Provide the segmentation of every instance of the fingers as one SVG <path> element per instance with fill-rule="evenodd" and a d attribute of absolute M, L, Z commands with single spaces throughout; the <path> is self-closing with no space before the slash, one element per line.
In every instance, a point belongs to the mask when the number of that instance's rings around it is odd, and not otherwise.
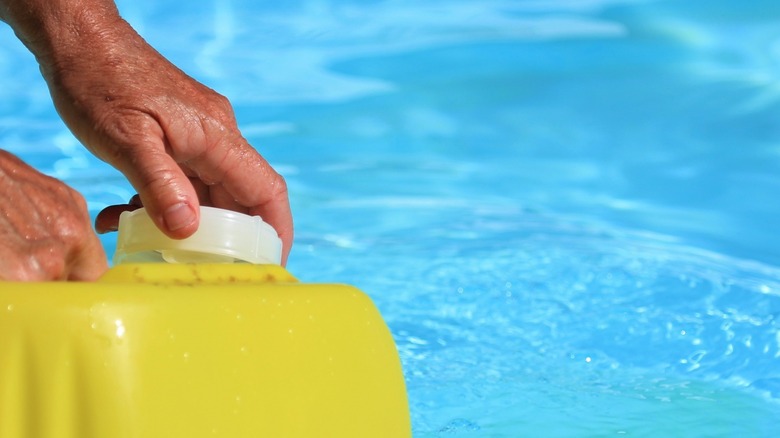
<path fill-rule="evenodd" d="M 6 200 L 0 206 L 0 279 L 26 281 L 64 280 L 95 280 L 107 270 L 107 259 L 100 242 L 92 230 L 85 200 L 80 194 L 62 182 L 42 174 L 8 153 L 0 151 L 0 199 Z"/>
<path fill-rule="evenodd" d="M 171 238 L 179 239 L 189 237 L 197 230 L 199 219 L 199 205 L 198 196 L 191 182 L 171 156 L 166 153 L 161 143 L 157 145 L 143 145 L 125 149 L 127 158 L 116 164 L 136 189 L 143 205 L 158 228 Z M 111 218 L 110 214 L 119 214 L 110 210 L 104 218 Z"/>
<path fill-rule="evenodd" d="M 100 241 L 95 234 L 90 234 L 80 251 L 76 253 L 74 258 L 69 263 L 67 280 L 72 281 L 93 281 L 99 279 L 108 269 L 108 265 L 107 258 Z"/>
<path fill-rule="evenodd" d="M 270 201 L 250 209 L 249 214 L 259 216 L 276 230 L 282 242 L 282 266 L 286 266 L 287 261 L 293 242 L 293 226 L 290 207 L 285 188 L 283 199 L 280 195 L 275 197 Z"/>
<path fill-rule="evenodd" d="M 222 185 L 209 186 L 195 178 L 189 178 L 198 195 L 201 205 L 210 206 L 216 206 L 245 214 L 261 216 L 267 222 L 273 226 L 273 223 L 283 223 L 284 217 L 281 221 L 274 218 L 273 214 L 274 210 L 266 211 L 260 206 L 250 209 L 240 204 L 234 200 L 231 194 L 226 191 Z M 98 233 L 102 234 L 118 230 L 119 215 L 126 211 L 133 211 L 143 206 L 138 195 L 134 195 L 127 204 L 112 205 L 105 208 L 96 216 L 95 227 Z M 290 251 L 292 240 L 292 228 L 288 232 L 279 235 L 283 245 L 282 261 L 285 266 Z"/>
<path fill-rule="evenodd" d="M 129 204 L 123 204 L 108 206 L 99 212 L 95 220 L 95 228 L 98 234 L 103 234 L 119 230 L 118 229 L 118 224 L 121 213 L 128 211 L 133 211 L 142 207 L 139 205 Z"/>
<path fill-rule="evenodd" d="M 202 180 L 210 182 L 215 188 L 218 184 L 222 189 L 212 189 L 211 194 L 219 196 L 212 197 L 215 206 L 222 208 L 236 209 L 236 204 L 245 207 L 250 215 L 258 215 L 275 229 L 283 244 L 283 265 L 285 264 L 293 242 L 293 225 L 286 183 L 283 178 L 246 141 L 241 138 L 236 145 L 219 144 L 223 155 L 220 160 L 214 160 L 213 157 L 199 156 L 186 163 Z"/>
<path fill-rule="evenodd" d="M 89 225 L 89 218 L 86 201 L 81 194 L 71 189 L 69 192 L 72 199 L 72 205 L 75 205 L 80 213 L 82 227 L 81 228 L 81 238 L 72 239 L 72 248 L 69 255 L 66 259 L 66 279 L 77 281 L 92 281 L 96 280 L 104 274 L 108 268 L 108 261 L 104 250 L 102 244 Z M 60 226 L 60 230 L 67 227 Z"/>

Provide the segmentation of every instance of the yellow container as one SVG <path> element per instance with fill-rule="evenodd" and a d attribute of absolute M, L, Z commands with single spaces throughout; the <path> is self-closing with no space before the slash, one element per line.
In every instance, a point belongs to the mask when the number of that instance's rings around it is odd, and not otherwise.
<path fill-rule="evenodd" d="M 99 283 L 0 283 L 0 438 L 244 437 L 409 437 L 411 433 L 407 399 L 399 358 L 388 329 L 369 297 L 353 287 L 342 285 L 300 284 L 280 266 L 239 264 L 209 265 L 125 264 L 114 267 Z"/>

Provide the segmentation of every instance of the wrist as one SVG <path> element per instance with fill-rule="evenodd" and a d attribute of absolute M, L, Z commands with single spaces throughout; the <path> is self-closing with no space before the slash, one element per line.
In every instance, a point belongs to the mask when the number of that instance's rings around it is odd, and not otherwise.
<path fill-rule="evenodd" d="M 106 44 L 105 35 L 110 34 L 116 27 L 126 23 L 121 19 L 114 3 L 110 0 L 0 0 L 0 18 L 11 26 L 17 36 L 33 54 L 39 62 L 44 73 L 59 64 L 67 64 L 68 60 L 96 46 Z"/>

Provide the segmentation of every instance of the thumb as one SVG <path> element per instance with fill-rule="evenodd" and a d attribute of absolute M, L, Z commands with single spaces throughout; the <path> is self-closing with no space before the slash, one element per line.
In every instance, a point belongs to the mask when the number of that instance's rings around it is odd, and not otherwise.
<path fill-rule="evenodd" d="M 197 195 L 193 186 L 183 171 L 171 156 L 167 154 L 162 146 L 158 148 L 138 148 L 143 151 L 136 154 L 129 160 L 129 165 L 122 166 L 121 170 L 137 191 L 143 204 L 152 220 L 162 232 L 172 238 L 180 239 L 188 237 L 197 230 L 199 221 L 199 204 Z"/>

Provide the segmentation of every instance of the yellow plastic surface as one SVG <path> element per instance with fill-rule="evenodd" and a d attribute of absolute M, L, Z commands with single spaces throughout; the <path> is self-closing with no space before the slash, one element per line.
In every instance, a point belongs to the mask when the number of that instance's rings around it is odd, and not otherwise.
<path fill-rule="evenodd" d="M 24 438 L 223 437 L 407 437 L 411 435 L 408 406 L 400 362 L 390 333 L 368 296 L 351 286 L 302 284 L 278 266 L 236 265 L 117 265 L 98 283 L 0 283 L 0 437 Z"/>

